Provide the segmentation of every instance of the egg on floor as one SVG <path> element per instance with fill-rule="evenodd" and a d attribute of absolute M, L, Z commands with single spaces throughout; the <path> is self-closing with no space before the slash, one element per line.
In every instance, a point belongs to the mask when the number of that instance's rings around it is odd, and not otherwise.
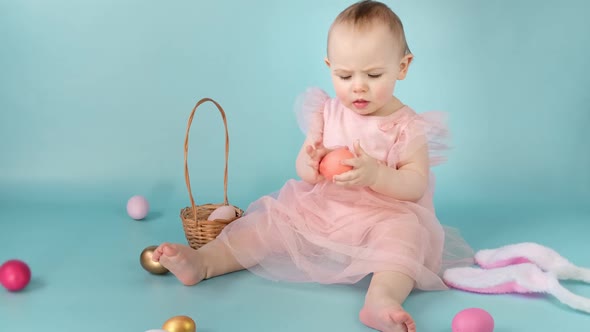
<path fill-rule="evenodd" d="M 452 321 L 452 332 L 493 332 L 494 328 L 494 319 L 488 312 L 483 309 L 479 308 L 469 308 L 463 310 L 456 314 Z"/>
<path fill-rule="evenodd" d="M 157 246 L 153 245 L 147 247 L 141 252 L 140 257 L 140 263 L 143 268 L 147 271 L 153 274 L 165 274 L 170 271 L 167 269 L 158 262 L 152 261 L 152 258 L 154 250 L 157 249 Z"/>
<path fill-rule="evenodd" d="M 163 325 L 162 329 L 168 332 L 196 332 L 196 325 L 194 321 L 190 317 L 186 316 L 174 316 L 166 321 Z"/>
<path fill-rule="evenodd" d="M 16 259 L 12 259 L 3 263 L 0 267 L 0 284 L 10 291 L 15 292 L 23 290 L 29 283 L 31 279 L 31 269 L 24 261 Z"/>
<path fill-rule="evenodd" d="M 128 200 L 126 207 L 127 212 L 130 217 L 136 220 L 140 220 L 145 218 L 148 215 L 150 206 L 146 198 L 140 195 L 135 195 Z"/>

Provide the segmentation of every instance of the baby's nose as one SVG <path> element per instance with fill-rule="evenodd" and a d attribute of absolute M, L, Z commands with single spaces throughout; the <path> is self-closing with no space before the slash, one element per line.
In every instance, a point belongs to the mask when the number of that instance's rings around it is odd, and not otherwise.
<path fill-rule="evenodd" d="M 366 84 L 363 83 L 365 82 L 355 82 L 353 85 L 353 92 L 358 93 L 365 92 L 367 89 Z"/>

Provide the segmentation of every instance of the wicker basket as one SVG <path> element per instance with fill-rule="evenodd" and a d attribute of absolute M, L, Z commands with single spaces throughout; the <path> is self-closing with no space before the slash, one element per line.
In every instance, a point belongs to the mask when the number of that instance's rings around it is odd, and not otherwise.
<path fill-rule="evenodd" d="M 229 139 L 226 116 L 222 107 L 215 101 L 209 98 L 202 98 L 194 107 L 189 117 L 184 146 L 184 153 L 185 179 L 191 203 L 191 206 L 186 207 L 181 210 L 180 216 L 182 220 L 186 239 L 192 248 L 197 249 L 216 238 L 221 232 L 225 226 L 242 216 L 244 212 L 234 205 L 236 213 L 235 218 L 227 220 L 222 219 L 210 220 L 206 220 L 214 210 L 223 205 L 229 205 L 227 194 L 228 172 Z M 196 109 L 202 104 L 208 101 L 213 102 L 220 112 L 225 126 L 225 160 L 224 183 L 224 202 L 219 204 L 211 204 L 195 205 L 190 183 L 187 158 L 188 154 L 188 149 L 189 131 Z"/>

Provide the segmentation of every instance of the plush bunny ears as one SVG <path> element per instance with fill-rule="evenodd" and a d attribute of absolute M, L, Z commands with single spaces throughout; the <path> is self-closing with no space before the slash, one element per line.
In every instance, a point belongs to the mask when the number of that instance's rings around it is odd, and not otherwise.
<path fill-rule="evenodd" d="M 535 243 L 528 242 L 480 251 L 475 254 L 475 262 L 484 269 L 469 267 L 447 269 L 443 275 L 443 279 L 449 287 L 455 288 L 470 292 L 492 294 L 519 293 L 546 293 L 555 296 L 558 300 L 574 309 L 590 313 L 590 299 L 573 294 L 559 283 L 559 279 L 569 279 L 590 282 L 590 270 L 576 266 L 551 249 Z"/>
<path fill-rule="evenodd" d="M 527 242 L 517 244 L 509 245 L 495 249 L 481 250 L 475 254 L 475 262 L 483 268 L 488 269 L 528 262 L 533 263 L 543 270 L 551 272 L 559 279 L 565 280 L 569 279 L 582 281 L 590 283 L 590 269 L 579 267 L 573 264 L 552 249 L 536 243 Z"/>

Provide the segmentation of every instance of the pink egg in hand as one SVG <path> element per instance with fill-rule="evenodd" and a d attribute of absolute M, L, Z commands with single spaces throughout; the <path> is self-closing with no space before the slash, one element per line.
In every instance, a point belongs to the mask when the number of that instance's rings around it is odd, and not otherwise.
<path fill-rule="evenodd" d="M 494 328 L 494 321 L 492 316 L 486 311 L 480 308 L 468 308 L 457 313 L 453 319 L 452 324 L 452 332 L 493 332 Z"/>
<path fill-rule="evenodd" d="M 320 162 L 319 167 L 319 173 L 324 176 L 327 180 L 332 181 L 333 176 L 352 170 L 352 167 L 347 165 L 342 165 L 340 161 L 347 159 L 354 158 L 354 154 L 344 147 L 345 148 L 339 148 L 332 151 L 325 155 Z"/>
<path fill-rule="evenodd" d="M 7 290 L 12 291 L 19 291 L 23 289 L 27 286 L 31 279 L 31 271 L 28 265 L 20 260 L 15 259 L 4 262 L 0 267 L 0 282 Z"/>
<path fill-rule="evenodd" d="M 128 200 L 126 207 L 128 215 L 132 218 L 136 220 L 140 220 L 146 217 L 149 211 L 149 203 L 144 197 L 139 195 L 135 195 Z"/>
<path fill-rule="evenodd" d="M 206 220 L 215 220 L 219 219 L 224 220 L 230 220 L 236 217 L 236 212 L 234 207 L 230 205 L 222 205 L 214 210 L 209 216 Z"/>

